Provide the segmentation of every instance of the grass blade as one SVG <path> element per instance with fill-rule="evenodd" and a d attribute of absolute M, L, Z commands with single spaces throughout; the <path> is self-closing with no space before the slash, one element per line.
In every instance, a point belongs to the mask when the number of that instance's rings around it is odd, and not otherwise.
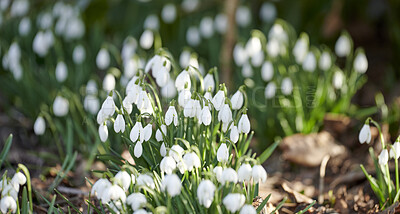
<path fill-rule="evenodd" d="M 271 196 L 271 194 L 269 194 L 263 201 L 259 206 L 256 211 L 258 212 L 256 213 L 260 213 L 265 206 Z"/>
<path fill-rule="evenodd" d="M 3 163 L 7 156 L 9 152 L 10 147 L 11 147 L 13 136 L 14 135 L 10 134 L 6 141 L 4 146 L 0 154 L 0 168 L 3 164 Z"/>
<path fill-rule="evenodd" d="M 316 202 L 315 200 L 304 209 L 296 213 L 298 214 L 302 214 L 309 210 Z"/>

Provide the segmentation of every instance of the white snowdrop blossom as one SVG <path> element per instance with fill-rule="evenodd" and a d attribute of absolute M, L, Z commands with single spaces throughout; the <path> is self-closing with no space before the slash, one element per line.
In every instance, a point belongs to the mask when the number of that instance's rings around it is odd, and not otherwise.
<path fill-rule="evenodd" d="M 61 96 L 57 96 L 54 101 L 53 106 L 53 112 L 55 116 L 62 117 L 67 115 L 69 110 L 69 101 L 65 98 Z"/>
<path fill-rule="evenodd" d="M 140 110 L 141 114 L 153 114 L 153 109 L 148 93 L 144 90 L 142 90 L 139 94 L 137 105 L 137 108 Z M 147 115 L 144 115 L 144 117 L 147 117 Z"/>
<path fill-rule="evenodd" d="M 342 71 L 340 70 L 336 70 L 334 73 L 332 81 L 332 85 L 333 85 L 335 89 L 341 89 L 343 85 L 345 78 L 345 77 Z"/>
<path fill-rule="evenodd" d="M 236 15 L 235 16 L 237 25 L 241 27 L 245 27 L 249 25 L 251 21 L 251 13 L 249 8 L 245 6 L 239 6 L 236 11 Z"/>
<path fill-rule="evenodd" d="M 274 38 L 270 40 L 269 40 L 267 44 L 267 52 L 269 56 L 273 58 L 277 57 L 280 51 L 280 45 L 278 39 Z"/>
<path fill-rule="evenodd" d="M 169 99 L 174 98 L 176 96 L 177 92 L 177 90 L 176 90 L 174 81 L 170 78 L 169 77 L 167 84 L 163 87 L 161 89 L 161 93 L 162 97 Z"/>
<path fill-rule="evenodd" d="M 106 124 L 102 124 L 99 126 L 98 133 L 99 131 L 99 136 L 102 142 L 105 142 L 107 140 L 108 136 L 108 129 Z"/>
<path fill-rule="evenodd" d="M 238 181 L 241 182 L 250 181 L 252 173 L 252 169 L 251 165 L 246 163 L 247 164 L 243 164 L 239 167 L 238 172 Z"/>
<path fill-rule="evenodd" d="M 222 173 L 223 169 L 221 166 L 217 166 L 213 169 L 214 175 L 215 173 L 216 178 L 219 183 L 223 183 L 222 177 Z"/>
<path fill-rule="evenodd" d="M 154 14 L 151 14 L 147 16 L 144 22 L 144 24 L 143 24 L 145 29 L 148 29 L 157 31 L 159 28 L 159 21 L 158 16 Z"/>
<path fill-rule="evenodd" d="M 163 157 L 165 157 L 167 153 L 165 143 L 163 142 L 160 148 L 160 155 Z"/>
<path fill-rule="evenodd" d="M 66 79 L 68 75 L 68 70 L 66 64 L 62 61 L 58 62 L 58 63 L 56 67 L 56 70 L 55 75 L 58 82 L 64 82 Z"/>
<path fill-rule="evenodd" d="M 95 95 L 90 95 L 90 94 L 86 96 L 84 100 L 84 106 L 85 110 L 94 115 L 95 114 L 99 111 L 100 105 L 100 103 L 98 99 Z M 100 123 L 104 122 L 105 118 L 100 122 Z"/>
<path fill-rule="evenodd" d="M 201 38 L 199 29 L 195 26 L 192 26 L 188 28 L 186 35 L 186 40 L 189 45 L 193 47 L 195 47 L 199 45 L 201 41 Z"/>
<path fill-rule="evenodd" d="M 247 78 L 251 78 L 253 75 L 253 69 L 250 64 L 246 62 L 245 64 L 244 62 L 244 64 L 241 71 L 243 76 L 243 77 Z"/>
<path fill-rule="evenodd" d="M 39 31 L 34 38 L 32 46 L 35 53 L 42 57 L 46 56 L 49 50 L 53 45 L 54 41 L 54 37 L 52 32 L 48 30 L 46 31 Z"/>
<path fill-rule="evenodd" d="M 4 196 L 0 201 L 0 209 L 2 213 L 8 213 L 8 211 L 11 211 L 12 213 L 16 213 L 17 209 L 17 204 L 14 198 L 10 196 Z"/>
<path fill-rule="evenodd" d="M 303 62 L 302 66 L 304 70 L 310 72 L 314 72 L 316 68 L 316 58 L 313 52 L 310 51 L 306 56 Z"/>
<path fill-rule="evenodd" d="M 276 84 L 273 82 L 269 82 L 271 83 L 268 83 L 265 89 L 265 90 L 264 94 L 267 99 L 270 99 L 274 97 L 276 93 L 276 88 L 277 90 Z"/>
<path fill-rule="evenodd" d="M 110 92 L 111 90 L 115 89 L 116 83 L 115 76 L 110 73 L 109 73 L 104 77 L 103 84 L 103 88 L 106 92 Z"/>
<path fill-rule="evenodd" d="M 230 168 L 227 168 L 222 171 L 221 183 L 231 182 L 233 183 L 237 183 L 238 179 L 238 175 L 236 171 L 234 169 Z"/>
<path fill-rule="evenodd" d="M 147 142 L 151 138 L 152 134 L 152 124 L 147 124 L 140 132 L 140 142 L 146 141 Z"/>
<path fill-rule="evenodd" d="M 219 111 L 218 116 L 218 120 L 224 122 L 222 123 L 227 124 L 232 121 L 232 112 L 228 104 L 224 104 L 221 110 Z"/>
<path fill-rule="evenodd" d="M 160 128 L 161 129 L 157 129 L 155 137 L 156 137 L 156 139 L 158 142 L 163 141 L 163 135 L 166 135 L 167 133 L 167 129 L 166 125 L 162 124 Z"/>
<path fill-rule="evenodd" d="M 141 193 L 133 193 L 129 195 L 126 200 L 127 205 L 130 205 L 132 209 L 133 210 L 135 211 L 140 209 L 140 208 L 144 207 L 147 202 L 146 196 Z"/>
<path fill-rule="evenodd" d="M 248 134 L 250 131 L 250 122 L 248 117 L 247 114 L 243 114 L 240 119 L 238 123 L 238 129 L 240 133 L 243 133 Z"/>
<path fill-rule="evenodd" d="M 365 141 L 368 145 L 371 141 L 371 132 L 369 124 L 364 124 L 361 130 L 360 131 L 359 136 L 359 140 L 361 144 L 365 143 Z"/>
<path fill-rule="evenodd" d="M 146 50 L 150 49 L 153 45 L 154 39 L 154 35 L 152 31 L 150 30 L 145 30 L 142 34 L 139 41 L 141 47 Z"/>
<path fill-rule="evenodd" d="M 202 165 L 201 164 L 200 160 L 196 153 L 192 152 L 188 152 L 190 153 L 186 153 L 183 157 L 183 160 L 185 164 L 186 168 L 189 172 L 193 170 L 194 169 L 198 168 Z"/>
<path fill-rule="evenodd" d="M 393 148 L 390 151 L 390 157 L 395 159 L 399 159 L 400 155 L 400 142 L 398 141 L 397 141 L 393 144 Z"/>
<path fill-rule="evenodd" d="M 101 48 L 96 57 L 96 64 L 99 69 L 103 70 L 107 69 L 110 64 L 110 56 L 108 50 L 104 48 Z"/>
<path fill-rule="evenodd" d="M 165 115 L 165 122 L 168 127 L 173 121 L 174 126 L 178 126 L 178 115 L 176 110 L 174 106 L 170 106 L 167 111 Z"/>
<path fill-rule="evenodd" d="M 242 92 L 238 90 L 232 97 L 231 100 L 232 108 L 233 110 L 237 110 L 241 108 L 243 105 L 244 99 L 243 94 Z"/>
<path fill-rule="evenodd" d="M 212 116 L 210 110 L 208 106 L 204 106 L 204 107 L 201 112 L 201 119 L 202 123 L 206 126 L 209 126 L 210 125 L 212 120 Z"/>
<path fill-rule="evenodd" d="M 368 67 L 368 61 L 366 57 L 364 52 L 359 52 L 356 56 L 354 60 L 353 66 L 355 71 L 359 73 L 365 73 L 367 71 Z"/>
<path fill-rule="evenodd" d="M 225 34 L 226 30 L 227 30 L 227 26 L 228 20 L 226 14 L 222 13 L 220 13 L 216 15 L 214 22 L 215 30 L 220 34 Z"/>
<path fill-rule="evenodd" d="M 281 90 L 284 95 L 290 95 L 292 93 L 293 89 L 293 85 L 292 81 L 289 77 L 285 77 L 282 81 L 281 86 Z"/>
<path fill-rule="evenodd" d="M 143 132 L 143 128 L 141 122 L 136 122 L 132 129 L 131 130 L 130 135 L 130 139 L 132 142 L 136 142 L 139 138 L 140 133 Z"/>
<path fill-rule="evenodd" d="M 174 22 L 177 14 L 175 5 L 171 3 L 165 5 L 164 6 L 161 13 L 162 20 L 166 23 L 170 24 Z"/>
<path fill-rule="evenodd" d="M 126 196 L 125 192 L 119 185 L 113 184 L 107 190 L 105 194 L 108 194 L 109 199 L 113 201 L 119 201 L 121 200 L 124 204 L 126 200 Z"/>
<path fill-rule="evenodd" d="M 195 104 L 195 100 L 191 99 L 189 99 L 186 103 L 186 105 L 184 107 L 184 116 L 187 117 L 191 118 L 195 117 L 196 113 Z"/>
<path fill-rule="evenodd" d="M 204 89 L 207 91 L 209 91 L 209 89 L 212 93 L 214 91 L 215 87 L 215 82 L 212 74 L 208 73 L 204 78 L 203 83 L 204 81 Z"/>
<path fill-rule="evenodd" d="M 227 162 L 229 157 L 229 152 L 227 147 L 225 143 L 221 143 L 221 144 L 218 150 L 217 151 L 217 158 L 218 162 Z"/>
<path fill-rule="evenodd" d="M 325 71 L 329 69 L 330 68 L 332 64 L 332 60 L 330 54 L 326 51 L 324 51 L 321 55 L 319 61 L 319 67 L 320 69 Z"/>
<path fill-rule="evenodd" d="M 173 157 L 176 162 L 180 162 L 182 159 L 182 157 L 184 150 L 181 146 L 177 145 L 173 145 L 170 150 L 169 153 L 170 156 Z"/>
<path fill-rule="evenodd" d="M 378 161 L 380 165 L 384 165 L 388 163 L 389 158 L 389 154 L 387 149 L 383 149 L 378 158 Z"/>
<path fill-rule="evenodd" d="M 143 152 L 143 149 L 142 142 L 138 141 L 137 143 L 136 141 L 136 144 L 134 148 L 134 155 L 136 158 L 140 158 Z"/>
<path fill-rule="evenodd" d="M 199 27 L 201 35 L 205 38 L 207 38 L 207 39 L 212 37 L 214 33 L 214 29 L 213 20 L 211 17 L 203 17 L 200 23 Z"/>
<path fill-rule="evenodd" d="M 235 193 L 230 193 L 223 199 L 223 203 L 226 208 L 231 212 L 234 213 L 237 211 L 244 205 L 245 201 L 245 197 L 243 194 Z"/>
<path fill-rule="evenodd" d="M 260 165 L 254 165 L 252 171 L 252 176 L 254 180 L 255 183 L 257 183 L 261 181 L 262 183 L 266 183 L 265 182 L 267 178 L 267 173 L 264 168 Z"/>
<path fill-rule="evenodd" d="M 172 175 L 166 175 L 162 181 L 161 186 L 162 191 L 167 191 L 170 196 L 173 197 L 179 195 L 180 195 L 182 186 L 180 178 L 175 174 L 170 174 Z"/>
<path fill-rule="evenodd" d="M 45 121 L 43 117 L 41 116 L 39 116 L 36 120 L 33 127 L 34 131 L 36 135 L 43 135 L 45 131 L 46 127 Z"/>
<path fill-rule="evenodd" d="M 180 91 L 181 91 L 185 89 L 185 88 L 190 89 L 191 85 L 191 82 L 189 72 L 187 70 L 183 70 L 177 77 L 175 81 L 175 86 L 179 92 Z"/>
<path fill-rule="evenodd" d="M 179 93 L 178 100 L 179 107 L 180 106 L 183 108 L 185 108 L 187 103 L 191 100 L 191 97 L 192 95 L 189 89 L 185 89 L 183 90 Z"/>
<path fill-rule="evenodd" d="M 176 168 L 176 163 L 174 159 L 175 158 L 169 157 L 171 156 L 166 156 L 161 160 L 160 164 L 160 168 L 162 173 L 171 174 Z"/>
<path fill-rule="evenodd" d="M 108 188 L 112 185 L 107 179 L 102 178 L 98 180 L 93 184 L 91 191 L 91 195 L 93 195 L 97 196 L 97 198 L 101 199 L 105 193 Z"/>
<path fill-rule="evenodd" d="M 243 46 L 243 45 L 239 43 L 235 45 L 233 52 L 233 56 L 235 63 L 239 66 L 243 66 L 248 59 L 248 54 L 246 50 Z"/>
<path fill-rule="evenodd" d="M 142 186 L 146 186 L 152 189 L 156 188 L 155 187 L 155 184 L 153 179 L 150 175 L 144 174 L 140 174 L 137 179 L 137 185 Z"/>
<path fill-rule="evenodd" d="M 302 33 L 296 43 L 293 49 L 293 54 L 297 63 L 300 64 L 305 64 L 303 63 L 307 56 L 308 50 L 309 49 L 308 46 L 309 45 L 308 38 L 307 34 Z"/>
<path fill-rule="evenodd" d="M 202 181 L 201 181 L 197 189 L 197 197 L 199 201 L 199 203 L 205 207 L 205 208 L 209 208 L 211 205 L 214 199 L 214 195 L 216 188 L 214 184 L 209 180 L 204 180 Z"/>
<path fill-rule="evenodd" d="M 85 60 L 86 56 L 86 52 L 83 46 L 81 45 L 79 45 L 75 47 L 73 51 L 72 57 L 75 64 L 80 64 Z"/>
<path fill-rule="evenodd" d="M 28 35 L 31 29 L 31 22 L 29 18 L 27 17 L 26 17 L 22 19 L 19 24 L 19 33 L 21 36 L 25 36 Z"/>
<path fill-rule="evenodd" d="M 276 8 L 274 4 L 270 2 L 264 2 L 261 7 L 260 12 L 260 14 L 259 14 L 262 21 L 268 23 L 272 22 L 276 18 L 277 14 L 277 12 Z"/>
<path fill-rule="evenodd" d="M 27 180 L 26 176 L 22 173 L 20 172 L 16 172 L 13 177 L 11 181 L 11 183 L 15 183 L 19 185 L 23 185 L 25 184 Z"/>
<path fill-rule="evenodd" d="M 237 126 L 233 125 L 230 130 L 230 139 L 233 143 L 237 143 L 239 139 L 239 131 Z"/>
<path fill-rule="evenodd" d="M 347 35 L 342 34 L 338 39 L 335 45 L 335 51 L 337 55 L 337 56 L 341 57 L 345 57 L 349 55 L 351 50 L 351 42 Z"/>
<path fill-rule="evenodd" d="M 214 107 L 217 111 L 220 111 L 222 108 L 225 102 L 225 95 L 223 90 L 219 90 L 213 98 L 212 101 L 212 103 Z"/>
<path fill-rule="evenodd" d="M 125 121 L 123 116 L 121 115 L 123 114 L 118 114 L 115 120 L 114 125 L 114 130 L 117 134 L 119 132 L 124 133 L 125 129 Z"/>
<path fill-rule="evenodd" d="M 257 214 L 256 209 L 252 206 L 254 205 L 248 204 L 247 204 L 243 206 L 240 211 L 239 214 Z"/>
<path fill-rule="evenodd" d="M 115 112 L 115 104 L 112 96 L 108 96 L 104 102 L 103 103 L 101 109 L 105 115 L 110 116 L 112 116 Z"/>
<path fill-rule="evenodd" d="M 26 15 L 29 10 L 29 6 L 30 4 L 28 0 L 14 0 L 11 6 L 10 13 L 11 17 L 20 17 Z"/>
<path fill-rule="evenodd" d="M 125 191 L 128 190 L 131 184 L 132 180 L 131 176 L 125 171 L 119 171 L 114 177 L 114 182 L 116 182 L 116 184 L 120 184 Z"/>
<path fill-rule="evenodd" d="M 274 74 L 274 69 L 272 63 L 269 61 L 265 61 L 262 66 L 261 69 L 261 75 L 262 79 L 266 82 L 270 81 L 273 78 Z"/>

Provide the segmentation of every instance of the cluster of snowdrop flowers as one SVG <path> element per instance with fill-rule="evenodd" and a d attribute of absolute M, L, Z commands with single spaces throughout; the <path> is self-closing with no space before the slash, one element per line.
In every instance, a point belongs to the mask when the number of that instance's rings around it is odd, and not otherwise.
<path fill-rule="evenodd" d="M 17 171 L 12 178 L 8 177 L 6 172 L 2 177 L 2 179 L 0 182 L 0 193 L 1 191 L 0 209 L 1 213 L 16 213 L 17 209 L 18 201 L 18 195 L 20 191 L 20 186 L 26 184 L 27 180 L 26 176 L 21 172 Z"/>
<path fill-rule="evenodd" d="M 135 168 L 128 175 L 124 172 L 127 181 L 133 174 L 136 179 L 135 185 L 143 186 L 141 188 L 122 186 L 111 176 L 110 181 L 106 182 L 103 178 L 97 182 L 110 188 L 118 184 L 123 191 L 117 190 L 121 195 L 115 196 L 113 200 L 103 195 L 110 193 L 100 191 L 108 188 L 99 188 L 96 181 L 93 187 L 98 199 L 106 202 L 121 211 L 126 206 L 130 206 L 130 197 L 141 197 L 140 201 L 144 201 L 145 206 L 132 205 L 132 210 L 143 208 L 147 211 L 155 212 L 160 206 L 164 206 L 168 209 L 179 206 L 188 211 L 196 211 L 199 207 L 183 208 L 182 200 L 191 201 L 209 209 L 210 214 L 217 207 L 235 212 L 243 209 L 245 214 L 249 210 L 255 211 L 250 204 L 254 196 L 256 184 L 260 182 L 265 182 L 267 175 L 266 171 L 254 157 L 247 151 L 252 135 L 250 121 L 247 114 L 247 99 L 243 85 L 229 97 L 226 86 L 216 81 L 217 69 L 213 68 L 203 75 L 195 66 L 188 65 L 180 72 L 172 56 L 164 50 L 160 50 L 146 62 L 143 70 L 137 70 L 126 85 L 126 89 L 122 93 L 112 89 L 104 101 L 97 115 L 98 128 L 100 139 L 104 142 L 108 140 L 109 128 L 121 135 L 136 164 L 127 166 Z M 178 96 L 176 100 L 171 97 L 160 97 L 165 87 L 169 87 L 169 92 L 173 91 Z M 168 201 L 177 196 L 182 199 Z M 243 182 L 249 187 L 243 189 Z M 219 197 L 223 194 L 224 201 Z"/>

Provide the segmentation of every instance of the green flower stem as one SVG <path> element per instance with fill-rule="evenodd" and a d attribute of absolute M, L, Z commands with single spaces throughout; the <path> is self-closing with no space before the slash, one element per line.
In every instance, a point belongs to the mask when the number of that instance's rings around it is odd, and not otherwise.
<path fill-rule="evenodd" d="M 396 184 L 396 193 L 400 192 L 399 191 L 399 173 L 398 160 L 399 159 L 395 158 L 395 168 Z"/>
<path fill-rule="evenodd" d="M 379 134 L 382 146 L 382 149 L 385 149 L 385 142 L 384 137 L 382 133 L 380 125 L 375 121 L 371 118 L 366 119 L 369 120 L 373 125 L 377 127 Z"/>
<path fill-rule="evenodd" d="M 27 185 L 29 201 L 30 213 L 34 212 L 33 211 L 33 207 L 32 192 L 31 180 L 29 170 L 22 164 L 18 164 L 18 168 L 20 168 L 24 173 L 27 179 Z"/>

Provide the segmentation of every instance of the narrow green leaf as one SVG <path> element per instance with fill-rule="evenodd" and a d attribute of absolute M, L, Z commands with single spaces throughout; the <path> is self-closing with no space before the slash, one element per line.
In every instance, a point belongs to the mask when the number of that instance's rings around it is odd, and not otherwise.
<path fill-rule="evenodd" d="M 6 141 L 4 146 L 0 154 L 0 168 L 3 164 L 3 163 L 7 156 L 9 152 L 10 147 L 11 147 L 13 136 L 14 135 L 10 134 Z"/>
<path fill-rule="evenodd" d="M 280 143 L 282 141 L 277 141 L 275 142 L 266 149 L 258 158 L 260 162 L 260 164 L 264 163 L 271 155 L 276 148 Z"/>
<path fill-rule="evenodd" d="M 302 214 L 309 210 L 316 202 L 315 200 L 304 209 L 296 213 L 298 214 Z"/>
<path fill-rule="evenodd" d="M 256 211 L 258 212 L 256 213 L 260 213 L 265 206 L 269 199 L 270 199 L 271 195 L 270 193 L 263 201 L 259 206 Z"/>

